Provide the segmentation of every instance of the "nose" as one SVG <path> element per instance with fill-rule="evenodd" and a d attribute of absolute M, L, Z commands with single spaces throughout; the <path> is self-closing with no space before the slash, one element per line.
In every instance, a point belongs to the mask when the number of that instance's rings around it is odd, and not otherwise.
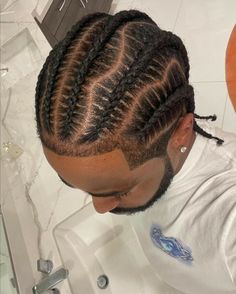
<path fill-rule="evenodd" d="M 92 197 L 93 204 L 95 209 L 98 213 L 104 213 L 108 212 L 118 206 L 120 202 L 120 199 L 117 197 Z"/>

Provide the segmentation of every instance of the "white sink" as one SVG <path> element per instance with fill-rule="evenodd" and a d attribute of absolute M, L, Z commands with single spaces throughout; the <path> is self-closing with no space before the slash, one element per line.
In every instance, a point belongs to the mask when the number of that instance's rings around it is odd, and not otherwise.
<path fill-rule="evenodd" d="M 160 283 L 144 255 L 134 231 L 129 221 L 129 216 L 119 216 L 108 213 L 104 214 L 98 214 L 94 209 L 92 203 L 89 204 L 56 226 L 53 232 L 56 242 L 64 267 L 69 270 L 69 283 L 73 294 L 85 293 L 88 294 L 99 294 L 97 293 L 112 294 L 130 293 L 141 294 L 158 294 L 157 289 L 159 289 Z M 97 278 L 104 274 L 108 277 L 109 281 L 107 288 L 101 290 L 97 285 Z"/>

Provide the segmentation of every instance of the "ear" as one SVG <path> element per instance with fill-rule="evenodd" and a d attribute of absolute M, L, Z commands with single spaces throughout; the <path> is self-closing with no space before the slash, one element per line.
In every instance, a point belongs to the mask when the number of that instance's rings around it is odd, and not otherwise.
<path fill-rule="evenodd" d="M 178 150 L 183 146 L 184 146 L 188 147 L 191 143 L 192 134 L 193 130 L 194 119 L 194 115 L 193 113 L 189 113 L 182 117 L 180 118 L 178 124 L 178 125 L 171 137 L 169 141 L 170 147 L 176 150 Z"/>

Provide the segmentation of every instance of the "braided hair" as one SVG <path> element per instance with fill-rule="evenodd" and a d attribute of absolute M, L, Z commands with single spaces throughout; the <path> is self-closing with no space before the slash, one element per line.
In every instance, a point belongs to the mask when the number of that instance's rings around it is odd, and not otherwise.
<path fill-rule="evenodd" d="M 193 87 L 189 83 L 189 62 L 187 52 L 180 38 L 169 31 L 161 30 L 153 20 L 146 14 L 137 10 L 121 11 L 113 16 L 105 13 L 96 13 L 85 16 L 73 26 L 64 39 L 57 44 L 50 52 L 39 74 L 36 89 L 35 100 L 37 131 L 43 145 L 60 155 L 75 156 L 90 156 L 109 152 L 117 148 L 121 149 L 131 169 L 135 168 L 151 158 L 165 155 L 168 141 L 177 126 L 179 118 L 187 113 L 194 113 L 195 107 Z M 222 140 L 207 133 L 199 127 L 194 119 L 194 130 L 205 137 L 216 139 L 218 144 L 223 144 Z M 202 117 L 195 114 L 195 118 L 216 120 L 216 116 Z"/>

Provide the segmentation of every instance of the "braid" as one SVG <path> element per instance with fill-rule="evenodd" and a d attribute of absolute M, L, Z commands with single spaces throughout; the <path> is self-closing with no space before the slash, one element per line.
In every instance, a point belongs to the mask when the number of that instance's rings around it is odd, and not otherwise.
<path fill-rule="evenodd" d="M 199 126 L 197 124 L 195 120 L 194 122 L 194 130 L 203 136 L 210 139 L 215 139 L 217 141 L 217 145 L 222 145 L 224 142 L 225 141 L 217 137 L 215 137 L 205 131 Z M 217 118 L 215 114 L 212 116 L 200 116 L 196 114 L 194 114 L 195 118 L 202 119 L 207 119 L 205 120 L 212 119 L 210 120 L 215 121 Z"/>
<path fill-rule="evenodd" d="M 163 121 L 168 114 L 179 109 L 178 105 L 179 105 L 181 101 L 186 100 L 186 105 L 190 106 L 194 105 L 194 98 L 193 87 L 187 84 L 177 88 L 169 97 L 166 103 L 162 104 L 159 108 L 155 110 L 152 116 L 146 121 L 144 127 L 143 125 L 142 129 L 138 130 L 131 129 L 132 133 L 140 140 L 144 140 L 149 137 L 153 129 L 155 131 L 161 131 L 161 129 L 163 125 Z M 191 112 L 191 108 L 190 110 L 188 106 L 187 112 Z M 178 115 L 176 121 L 180 118 L 179 117 Z M 158 129 L 158 125 L 159 123 L 159 127 Z"/>
<path fill-rule="evenodd" d="M 218 118 L 217 117 L 215 114 L 211 116 L 200 116 L 196 114 L 194 114 L 194 117 L 198 119 L 206 119 L 207 120 L 212 119 L 210 120 L 214 121 Z"/>
<path fill-rule="evenodd" d="M 181 39 L 170 31 L 161 30 L 151 18 L 146 14 L 137 10 L 121 11 L 114 15 L 102 13 L 89 14 L 74 25 L 63 40 L 58 43 L 49 54 L 38 77 L 35 99 L 37 129 L 42 143 L 50 149 L 61 155 L 78 156 L 89 156 L 108 152 L 118 148 L 122 150 L 131 168 L 135 167 L 154 157 L 165 155 L 168 141 L 178 122 L 179 118 L 187 113 L 193 113 L 196 119 L 208 119 L 215 120 L 216 116 L 201 117 L 195 114 L 194 89 L 189 83 L 189 63 L 187 51 Z M 193 130 L 207 138 L 216 139 L 219 146 L 224 141 L 205 132 L 194 122 Z"/>
<path fill-rule="evenodd" d="M 40 117 L 40 106 L 42 99 L 43 93 L 42 93 L 44 90 L 46 82 L 45 81 L 45 75 L 46 71 L 47 71 L 51 56 L 49 54 L 38 76 L 38 79 L 36 85 L 35 92 L 36 90 L 35 101 L 36 117 L 37 127 L 37 131 L 39 135 L 42 130 L 42 127 Z"/>

